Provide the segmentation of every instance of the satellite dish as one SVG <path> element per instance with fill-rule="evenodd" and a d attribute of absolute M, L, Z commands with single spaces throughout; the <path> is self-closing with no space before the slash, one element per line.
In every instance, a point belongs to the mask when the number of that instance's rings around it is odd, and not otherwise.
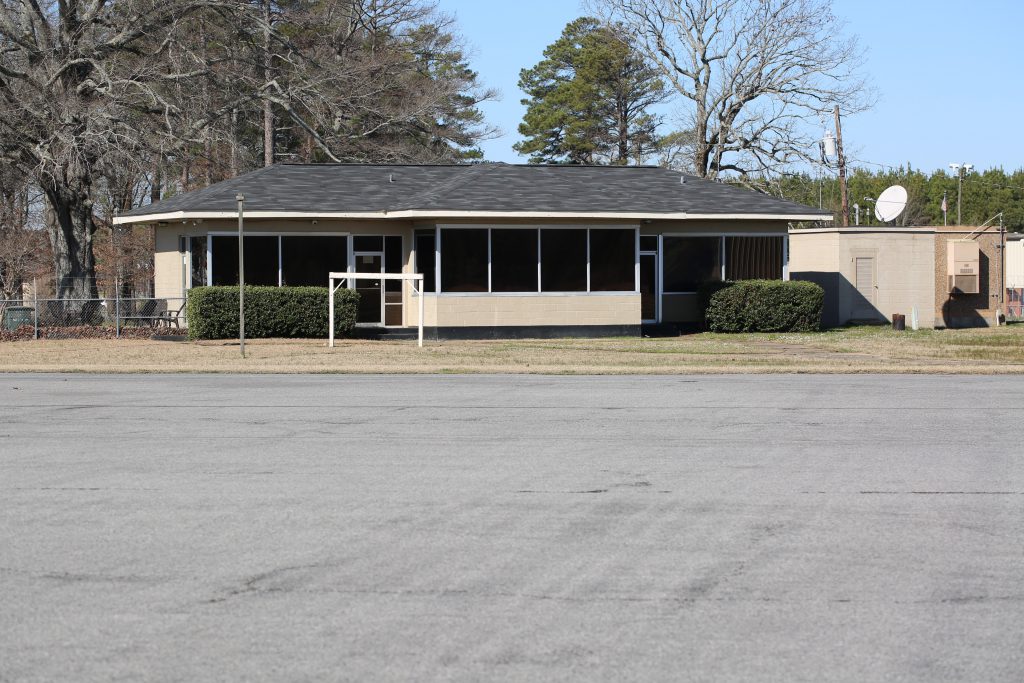
<path fill-rule="evenodd" d="M 906 206 L 908 198 L 908 194 L 905 188 L 899 185 L 893 185 L 884 190 L 877 199 L 875 205 L 875 217 L 882 222 L 887 222 L 895 220 L 903 211 Z"/>

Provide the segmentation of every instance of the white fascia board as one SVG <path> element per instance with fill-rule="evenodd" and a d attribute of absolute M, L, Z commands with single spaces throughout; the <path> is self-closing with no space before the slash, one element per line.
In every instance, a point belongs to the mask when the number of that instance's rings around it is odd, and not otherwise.
<path fill-rule="evenodd" d="M 831 216 L 790 214 L 696 214 L 684 212 L 672 213 L 560 212 L 453 211 L 403 210 L 390 212 L 296 212 L 274 211 L 245 211 L 244 216 L 251 219 L 290 219 L 294 220 L 335 219 L 374 219 L 378 220 L 429 219 L 577 219 L 581 220 L 604 219 L 636 221 L 645 220 L 760 220 L 815 221 L 831 220 Z M 137 223 L 176 222 L 203 219 L 237 219 L 238 213 L 233 211 L 180 211 L 174 212 L 114 217 L 113 224 L 118 225 Z"/>
<path fill-rule="evenodd" d="M 118 216 L 113 218 L 113 224 L 117 225 L 137 223 L 171 222 L 186 222 L 191 220 L 222 219 L 229 219 L 234 220 L 238 218 L 238 213 L 234 211 L 217 212 L 203 211 L 177 211 L 179 212 L 159 213 L 131 216 Z M 260 219 L 325 219 L 329 218 L 344 219 L 385 219 L 393 216 L 379 212 L 344 213 L 255 211 L 244 211 L 245 218 Z"/>
<path fill-rule="evenodd" d="M 808 214 L 698 214 L 690 213 L 685 215 L 685 219 L 690 220 L 720 220 L 724 219 L 733 220 L 772 220 L 829 222 L 833 220 L 833 215 Z"/>
<path fill-rule="evenodd" d="M 795 229 L 790 229 L 789 233 L 793 235 L 808 234 L 821 234 L 825 233 L 832 234 L 933 234 L 937 230 L 932 227 L 896 227 L 874 226 L 851 226 L 847 227 L 833 226 L 831 227 Z"/>

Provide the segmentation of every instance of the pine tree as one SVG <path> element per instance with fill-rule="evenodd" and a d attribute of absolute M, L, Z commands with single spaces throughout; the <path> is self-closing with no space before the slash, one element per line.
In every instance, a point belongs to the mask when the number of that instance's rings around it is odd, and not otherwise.
<path fill-rule="evenodd" d="M 533 67 L 520 72 L 519 87 L 530 97 L 521 101 L 528 108 L 518 131 L 525 139 L 513 146 L 518 153 L 530 156 L 530 163 L 603 163 L 616 164 L 641 163 L 656 150 L 660 119 L 648 110 L 668 97 L 665 86 L 656 73 L 630 45 L 619 27 L 602 25 L 596 19 L 583 17 L 568 24 L 559 39 L 545 50 L 543 60 Z"/>

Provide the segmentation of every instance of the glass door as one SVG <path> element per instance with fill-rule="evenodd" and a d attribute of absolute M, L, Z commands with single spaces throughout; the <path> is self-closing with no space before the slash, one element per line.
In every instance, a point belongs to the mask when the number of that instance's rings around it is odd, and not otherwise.
<path fill-rule="evenodd" d="M 374 280 L 361 278 L 355 280 L 355 289 L 360 295 L 358 307 L 357 324 L 364 325 L 382 325 L 384 320 L 384 298 L 383 279 Z M 358 252 L 354 254 L 356 271 L 362 273 L 384 273 L 384 254 L 380 252 L 372 253 Z"/>

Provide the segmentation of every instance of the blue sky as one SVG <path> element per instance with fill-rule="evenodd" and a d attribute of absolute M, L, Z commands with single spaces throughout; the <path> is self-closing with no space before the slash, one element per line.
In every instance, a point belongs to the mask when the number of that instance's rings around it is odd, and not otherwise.
<path fill-rule="evenodd" d="M 909 0 L 834 0 L 834 11 L 869 50 L 864 72 L 874 83 L 880 99 L 872 111 L 843 119 L 844 144 L 855 159 L 886 165 L 910 164 L 925 171 L 945 168 L 949 162 L 970 162 L 980 169 L 1001 166 L 1010 171 L 1024 167 L 1024 133 L 1018 123 L 1024 111 L 1024 36 L 1024 4 L 1014 0 L 976 0 L 972 2 Z M 440 10 L 455 16 L 471 50 L 470 62 L 486 85 L 500 90 L 503 100 L 483 106 L 488 122 L 503 129 L 505 136 L 483 144 L 487 159 L 496 161 L 526 162 L 510 148 L 519 139 L 516 129 L 523 114 L 517 82 L 519 70 L 539 62 L 544 48 L 557 38 L 565 24 L 584 13 L 578 0 L 440 0 Z"/>

